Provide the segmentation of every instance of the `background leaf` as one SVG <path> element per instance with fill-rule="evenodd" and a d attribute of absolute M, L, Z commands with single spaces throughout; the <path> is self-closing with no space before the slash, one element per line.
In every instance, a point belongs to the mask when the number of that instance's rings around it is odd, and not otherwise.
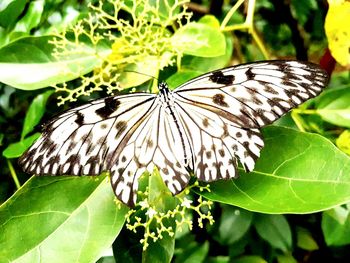
<path fill-rule="evenodd" d="M 316 106 L 317 108 L 316 113 L 320 115 L 322 119 L 326 121 L 335 125 L 346 127 L 350 127 L 350 86 L 347 86 L 334 89 L 330 89 L 322 93 L 322 94 L 316 101 Z"/>
<path fill-rule="evenodd" d="M 6 147 L 7 148 L 3 151 L 2 155 L 7 158 L 17 158 L 21 156 L 34 142 L 34 141 L 38 139 L 40 135 L 40 133 L 36 133 L 18 142 L 14 143 L 12 143 Z"/>
<path fill-rule="evenodd" d="M 4 28 L 8 27 L 15 22 L 22 12 L 25 6 L 27 1 L 25 0 L 2 0 L 0 6 L 0 26 L 4 27 Z"/>
<path fill-rule="evenodd" d="M 50 86 L 55 84 L 74 79 L 83 74 L 90 72 L 100 61 L 96 55 L 94 49 L 86 49 L 86 53 L 79 56 L 71 57 L 67 56 L 63 59 L 59 60 L 53 57 L 53 46 L 48 42 L 53 39 L 47 35 L 42 37 L 30 37 L 22 38 L 5 46 L 0 49 L 0 82 L 10 85 L 19 89 L 32 90 Z M 106 50 L 100 52 L 108 52 L 108 48 Z"/>
<path fill-rule="evenodd" d="M 225 50 L 225 37 L 219 30 L 207 25 L 198 23 L 189 23 L 176 31 L 172 38 L 172 44 L 176 48 L 182 50 L 186 54 L 202 57 L 214 57 L 219 56 L 224 54 Z"/>
<path fill-rule="evenodd" d="M 30 106 L 27 112 L 26 116 L 24 120 L 24 123 L 21 135 L 21 139 L 25 138 L 25 136 L 33 130 L 36 125 L 38 125 L 41 119 L 45 112 L 46 107 L 46 103 L 51 94 L 53 94 L 54 90 L 49 90 L 35 97 Z"/>
<path fill-rule="evenodd" d="M 350 213 L 348 205 L 347 207 L 337 207 L 327 211 L 323 213 L 322 218 L 322 230 L 324 234 L 325 240 L 328 246 L 339 246 L 346 245 L 350 244 Z"/>
<path fill-rule="evenodd" d="M 282 250 L 284 253 L 291 249 L 292 243 L 292 237 L 290 228 L 288 223 L 286 219 L 281 215 L 270 215 L 256 214 L 254 220 L 254 225 L 259 235 L 269 243 L 273 247 Z"/>
<path fill-rule="evenodd" d="M 251 225 L 253 217 L 253 213 L 246 210 L 235 207 L 229 206 L 223 206 L 223 210 L 222 214 L 220 218 L 219 227 L 219 242 L 223 244 L 231 244 L 239 240 L 247 232 Z"/>

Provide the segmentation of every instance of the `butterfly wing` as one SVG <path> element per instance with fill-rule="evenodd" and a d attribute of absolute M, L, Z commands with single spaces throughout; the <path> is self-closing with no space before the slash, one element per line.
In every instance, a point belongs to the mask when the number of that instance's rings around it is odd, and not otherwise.
<path fill-rule="evenodd" d="M 142 124 L 146 116 L 150 116 L 159 106 L 155 103 L 156 95 L 143 93 L 136 93 L 134 94 L 111 97 L 92 101 L 82 106 L 69 110 L 55 118 L 45 125 L 41 136 L 27 152 L 19 159 L 19 163 L 26 172 L 38 175 L 97 175 L 105 171 L 110 171 L 113 167 L 119 169 L 124 169 L 125 164 L 124 159 L 129 158 L 134 156 L 134 149 L 124 148 L 133 131 Z M 139 164 L 139 172 L 146 170 L 143 165 Z M 126 192 L 130 189 L 122 189 Z M 126 185 L 130 187 L 130 183 Z"/>
<path fill-rule="evenodd" d="M 174 195 L 182 191 L 186 186 L 190 179 L 186 164 L 182 158 L 187 155 L 191 155 L 187 140 L 185 150 L 182 146 L 181 141 L 181 136 L 175 122 L 160 105 L 152 111 L 145 114 L 139 125 L 134 127 L 128 131 L 118 153 L 115 155 L 118 157 L 115 164 L 111 169 L 111 180 L 114 191 L 119 200 L 130 206 L 134 206 L 136 202 L 136 192 L 138 188 L 138 179 L 145 170 L 152 172 L 154 167 L 157 167 L 162 178 L 169 189 Z"/>
<path fill-rule="evenodd" d="M 130 206 L 134 206 L 136 202 L 136 192 L 138 188 L 138 179 L 146 170 L 152 172 L 155 165 L 159 169 L 160 174 L 172 193 L 176 194 L 183 190 L 188 183 L 190 178 L 183 159 L 185 155 L 184 149 L 179 142 L 181 138 L 175 122 L 162 108 L 157 95 L 141 93 L 135 93 L 128 95 L 111 97 L 92 101 L 82 106 L 69 110 L 55 118 L 45 125 L 42 135 L 28 151 L 20 158 L 19 163 L 26 172 L 38 175 L 97 175 L 105 171 L 110 171 L 112 187 L 118 199 Z M 187 142 L 187 156 L 192 156 Z"/>
<path fill-rule="evenodd" d="M 264 144 L 260 133 L 259 128 L 271 123 L 294 107 L 321 92 L 328 81 L 328 75 L 316 65 L 307 62 L 289 61 L 265 61 L 231 67 L 209 73 L 196 78 L 175 89 L 174 96 L 181 119 L 182 124 L 187 131 L 186 133 L 191 142 L 195 161 L 194 172 L 199 179 L 205 181 L 211 181 L 223 178 L 237 177 L 237 158 L 242 163 L 246 171 L 252 171 L 256 161 Z"/>
<path fill-rule="evenodd" d="M 111 97 L 94 101 L 77 108 L 69 110 L 54 119 L 45 126 L 43 133 L 33 146 L 20 158 L 19 162 L 26 172 L 41 175 L 97 175 L 104 171 L 110 171 L 112 187 L 119 200 L 130 206 L 135 205 L 139 178 L 144 171 L 152 172 L 156 165 L 165 183 L 173 194 L 180 193 L 189 182 L 189 171 L 193 171 L 200 180 L 209 181 L 237 176 L 237 158 L 247 170 L 251 172 L 263 146 L 259 128 L 272 122 L 289 110 L 309 98 L 317 95 L 328 81 L 327 74 L 315 65 L 296 61 L 267 61 L 228 68 L 203 75 L 184 84 L 171 93 L 172 101 L 162 95 L 140 93 Z"/>
<path fill-rule="evenodd" d="M 289 61 L 263 61 L 231 67 L 209 73 L 196 78 L 177 88 L 174 92 L 183 99 L 195 104 L 199 107 L 209 109 L 217 114 L 229 119 L 240 127 L 249 128 L 259 128 L 271 123 L 287 112 L 292 108 L 313 97 L 320 93 L 328 81 L 328 74 L 318 66 L 309 62 Z"/>

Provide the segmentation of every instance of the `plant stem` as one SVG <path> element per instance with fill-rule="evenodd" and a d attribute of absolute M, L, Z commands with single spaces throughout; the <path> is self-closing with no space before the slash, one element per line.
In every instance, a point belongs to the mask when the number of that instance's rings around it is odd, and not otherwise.
<path fill-rule="evenodd" d="M 265 59 L 269 59 L 269 55 L 262 41 L 259 36 L 256 32 L 254 28 L 253 22 L 254 20 L 255 0 L 248 0 L 248 8 L 246 18 L 244 23 L 236 25 L 233 25 L 227 26 L 228 23 L 233 14 L 237 11 L 238 7 L 244 2 L 244 0 L 240 0 L 236 2 L 236 3 L 230 10 L 227 14 L 222 23 L 220 27 L 221 31 L 225 31 L 244 30 L 248 30 L 248 33 L 251 34 L 258 47 L 262 53 L 265 58 Z"/>
<path fill-rule="evenodd" d="M 9 159 L 7 159 L 7 163 L 12 177 L 16 186 L 16 187 L 18 190 L 21 186 L 18 179 L 15 171 L 12 164 Z"/>
<path fill-rule="evenodd" d="M 224 30 L 225 29 L 227 24 L 232 16 L 243 2 L 245 1 L 243 0 L 238 0 L 236 3 L 230 10 L 225 17 L 220 27 L 221 30 Z"/>

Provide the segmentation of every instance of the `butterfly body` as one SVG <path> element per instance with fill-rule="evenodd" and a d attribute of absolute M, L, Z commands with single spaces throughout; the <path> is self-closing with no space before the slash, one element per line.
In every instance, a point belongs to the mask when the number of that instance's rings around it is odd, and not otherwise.
<path fill-rule="evenodd" d="M 119 200 L 130 206 L 135 205 L 139 178 L 145 170 L 151 172 L 157 167 L 163 180 L 173 194 L 181 192 L 189 182 L 191 174 L 200 180 L 207 182 L 238 177 L 237 166 L 239 161 L 247 171 L 252 171 L 264 144 L 259 128 L 271 123 L 297 105 L 321 92 L 328 80 L 327 74 L 316 65 L 307 62 L 289 61 L 264 61 L 226 68 L 205 74 L 187 82 L 171 91 L 165 83 L 159 83 L 159 94 L 139 93 L 109 97 L 93 101 L 79 107 L 69 110 L 50 121 L 44 128 L 43 134 L 35 143 L 20 159 L 20 163 L 26 172 L 41 175 L 97 175 L 104 171 L 109 171 L 114 192 Z"/>

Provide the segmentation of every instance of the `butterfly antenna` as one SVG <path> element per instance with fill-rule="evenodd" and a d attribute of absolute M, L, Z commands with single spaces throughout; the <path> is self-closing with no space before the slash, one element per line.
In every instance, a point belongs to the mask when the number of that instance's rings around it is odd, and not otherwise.
<path fill-rule="evenodd" d="M 158 81 L 160 80 L 158 78 L 148 74 L 139 72 L 137 71 L 130 70 L 126 70 L 122 72 L 131 73 L 136 73 L 142 75 L 147 76 Z"/>

